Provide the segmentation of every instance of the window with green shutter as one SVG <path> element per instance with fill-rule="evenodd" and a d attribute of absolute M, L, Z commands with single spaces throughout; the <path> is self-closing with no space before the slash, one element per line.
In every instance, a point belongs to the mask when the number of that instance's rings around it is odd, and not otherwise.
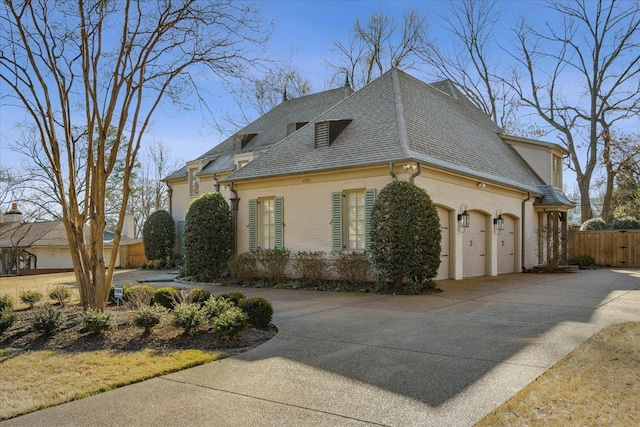
<path fill-rule="evenodd" d="M 249 215 L 248 221 L 249 233 L 249 250 L 254 251 L 258 248 L 257 239 L 257 199 L 253 199 L 249 201 L 248 207 Z"/>
<path fill-rule="evenodd" d="M 283 197 L 274 197 L 276 198 L 254 199 L 249 200 L 249 219 L 248 223 L 249 233 L 249 249 L 252 251 L 259 248 L 266 249 L 284 249 L 284 201 Z"/>
<path fill-rule="evenodd" d="M 367 190 L 357 190 L 332 193 L 332 251 L 352 250 L 361 251 L 370 249 L 370 223 L 371 211 L 375 202 L 376 194 L 376 189 L 371 189 Z"/>

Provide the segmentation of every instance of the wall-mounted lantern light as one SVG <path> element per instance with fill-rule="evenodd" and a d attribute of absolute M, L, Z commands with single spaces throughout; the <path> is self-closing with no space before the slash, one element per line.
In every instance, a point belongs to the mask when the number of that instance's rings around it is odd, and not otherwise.
<path fill-rule="evenodd" d="M 504 220 L 502 216 L 502 210 L 498 209 L 496 212 L 496 217 L 493 219 L 494 229 L 495 234 L 499 235 L 504 228 Z"/>
<path fill-rule="evenodd" d="M 470 216 L 467 212 L 467 206 L 468 205 L 464 204 L 460 206 L 460 212 L 457 216 L 459 231 L 463 233 L 464 233 L 465 229 L 469 227 L 470 217 Z"/>

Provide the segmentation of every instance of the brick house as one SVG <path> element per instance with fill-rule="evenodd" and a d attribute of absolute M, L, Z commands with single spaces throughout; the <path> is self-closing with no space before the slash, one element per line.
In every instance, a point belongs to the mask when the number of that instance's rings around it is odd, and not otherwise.
<path fill-rule="evenodd" d="M 287 248 L 293 251 L 362 251 L 368 248 L 368 217 L 377 193 L 392 180 L 407 180 L 425 189 L 437 207 L 442 227 L 442 260 L 437 279 L 451 279 L 518 272 L 551 261 L 566 262 L 567 211 L 575 205 L 562 194 L 562 159 L 568 154 L 560 145 L 506 134 L 457 90 L 450 81 L 427 84 L 397 69 L 392 69 L 359 91 L 344 87 L 285 101 L 220 144 L 164 179 L 169 186 L 171 212 L 181 232 L 190 200 L 203 192 L 218 191 L 229 201 L 233 213 L 236 253 L 262 248 Z"/>

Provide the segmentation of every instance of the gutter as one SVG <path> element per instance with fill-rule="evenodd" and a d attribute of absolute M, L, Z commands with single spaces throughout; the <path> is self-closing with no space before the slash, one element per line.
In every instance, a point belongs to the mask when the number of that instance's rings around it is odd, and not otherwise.
<path fill-rule="evenodd" d="M 219 182 L 217 178 L 217 174 L 215 173 L 214 172 L 213 178 L 215 181 L 214 187 L 216 192 L 219 192 L 220 190 L 220 186 Z"/>
<path fill-rule="evenodd" d="M 168 191 L 169 207 L 169 212 L 172 217 L 172 195 L 173 191 L 172 188 L 168 182 L 165 182 L 168 188 L 167 193 Z"/>
<path fill-rule="evenodd" d="M 389 172 L 394 181 L 398 180 L 397 179 L 396 175 L 393 169 L 394 166 L 392 162 L 388 162 Z"/>
<path fill-rule="evenodd" d="M 531 198 L 531 193 L 527 191 L 527 198 L 522 201 L 521 216 L 522 220 L 521 229 L 521 269 L 523 273 L 525 270 L 525 223 L 526 225 L 525 217 L 526 213 L 525 209 L 525 205 Z"/>

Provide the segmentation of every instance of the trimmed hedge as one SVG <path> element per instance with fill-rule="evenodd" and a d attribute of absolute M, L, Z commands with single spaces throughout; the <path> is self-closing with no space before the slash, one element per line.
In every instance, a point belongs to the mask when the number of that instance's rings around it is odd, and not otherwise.
<path fill-rule="evenodd" d="M 184 249 L 185 261 L 182 272 L 184 276 L 191 277 L 197 281 L 209 282 L 220 277 L 223 270 L 227 269 L 227 264 L 231 256 L 233 233 L 231 211 L 229 206 L 220 193 L 206 193 L 193 200 L 190 204 L 185 218 L 184 239 Z"/>
<path fill-rule="evenodd" d="M 393 181 L 382 189 L 373 207 L 371 215 L 371 247 L 372 261 L 384 279 L 391 281 L 397 287 L 401 286 L 404 280 L 420 283 L 427 282 L 436 276 L 440 264 L 441 242 L 441 230 L 439 218 L 436 208 L 426 191 L 408 182 L 400 181 Z"/>

